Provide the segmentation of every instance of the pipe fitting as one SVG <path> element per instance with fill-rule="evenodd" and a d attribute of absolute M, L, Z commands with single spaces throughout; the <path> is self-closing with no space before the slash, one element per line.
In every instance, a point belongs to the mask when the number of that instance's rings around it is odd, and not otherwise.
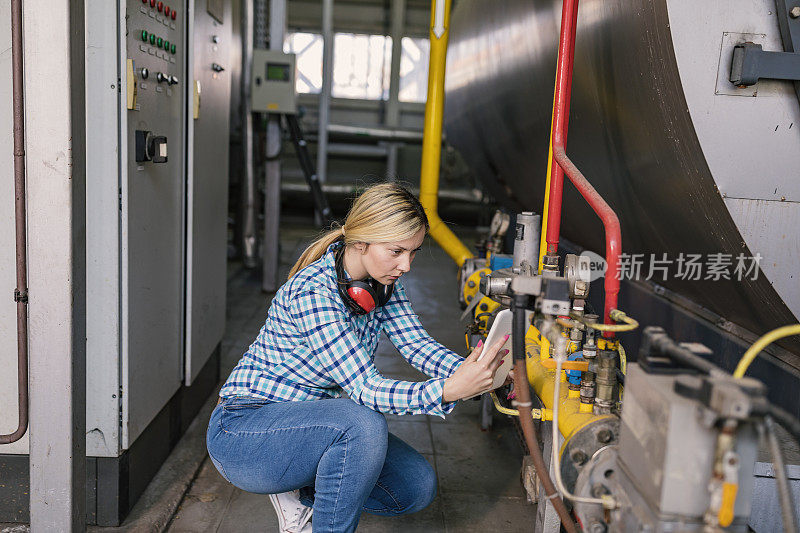
<path fill-rule="evenodd" d="M 616 356 L 614 352 L 604 350 L 599 353 L 596 381 L 596 393 L 594 411 L 595 414 L 610 414 L 614 406 L 617 385 L 616 372 Z"/>

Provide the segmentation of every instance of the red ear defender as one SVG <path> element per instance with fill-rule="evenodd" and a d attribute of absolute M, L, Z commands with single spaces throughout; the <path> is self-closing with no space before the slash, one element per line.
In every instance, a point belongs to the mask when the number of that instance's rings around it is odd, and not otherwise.
<path fill-rule="evenodd" d="M 356 302 L 361 309 L 368 313 L 372 311 L 376 306 L 376 302 L 373 295 L 370 291 L 365 288 L 356 286 L 352 286 L 347 289 L 348 295 Z"/>
<path fill-rule="evenodd" d="M 376 307 L 385 305 L 391 297 L 393 290 L 393 285 L 383 285 L 372 279 L 364 280 L 346 280 L 343 264 L 344 245 L 336 252 L 335 259 L 337 285 L 338 291 L 342 300 L 350 311 L 357 315 L 363 315 L 373 311 Z"/>

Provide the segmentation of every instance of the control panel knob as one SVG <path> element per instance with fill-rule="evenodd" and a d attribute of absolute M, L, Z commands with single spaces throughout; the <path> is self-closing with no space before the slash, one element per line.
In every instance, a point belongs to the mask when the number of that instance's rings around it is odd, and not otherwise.
<path fill-rule="evenodd" d="M 151 131 L 143 130 L 135 130 L 135 158 L 136 162 L 144 162 L 151 161 L 154 163 L 164 163 L 168 162 L 167 137 L 165 136 L 154 135 Z"/>
<path fill-rule="evenodd" d="M 168 81 L 170 85 L 174 85 L 178 84 L 178 79 L 176 76 L 172 75 L 170 75 Z"/>
<path fill-rule="evenodd" d="M 211 41 L 216 44 L 219 43 L 220 40 L 218 36 L 217 35 L 213 35 Z"/>
<path fill-rule="evenodd" d="M 219 64 L 215 62 L 213 62 L 211 68 L 216 72 L 220 72 L 225 70 L 224 67 Z"/>
<path fill-rule="evenodd" d="M 156 78 L 158 83 L 166 82 L 170 81 L 169 80 L 168 76 L 161 72 L 158 72 Z"/>
<path fill-rule="evenodd" d="M 142 79 L 148 79 L 149 75 L 149 70 L 146 68 L 142 68 L 140 71 L 140 75 Z"/>

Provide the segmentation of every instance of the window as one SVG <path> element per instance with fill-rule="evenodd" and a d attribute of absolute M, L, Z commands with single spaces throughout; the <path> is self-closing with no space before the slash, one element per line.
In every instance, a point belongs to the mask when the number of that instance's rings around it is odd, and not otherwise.
<path fill-rule="evenodd" d="M 383 100 L 388 99 L 390 79 L 392 40 L 390 36 L 349 33 L 334 33 L 332 97 L 360 99 Z M 320 94 L 322 85 L 323 39 L 319 33 L 293 32 L 288 35 L 284 45 L 284 52 L 296 54 L 296 89 L 297 93 Z M 401 54 L 399 84 L 399 100 L 405 102 L 425 102 L 427 94 L 428 65 L 430 49 L 429 39 L 403 37 L 401 43 Z"/>
<path fill-rule="evenodd" d="M 323 38 L 320 34 L 296 32 L 288 35 L 284 45 L 284 53 L 296 53 L 296 92 L 303 93 L 320 94 L 322 85 Z"/>
<path fill-rule="evenodd" d="M 428 68 L 430 49 L 429 39 L 403 37 L 401 41 L 401 51 L 399 90 L 399 100 L 405 102 L 425 102 L 427 97 Z"/>
<path fill-rule="evenodd" d="M 388 99 L 389 90 L 392 38 L 382 35 L 368 35 L 348 33 L 336 33 L 334 39 L 334 51 L 332 96 L 344 98 L 365 99 Z"/>

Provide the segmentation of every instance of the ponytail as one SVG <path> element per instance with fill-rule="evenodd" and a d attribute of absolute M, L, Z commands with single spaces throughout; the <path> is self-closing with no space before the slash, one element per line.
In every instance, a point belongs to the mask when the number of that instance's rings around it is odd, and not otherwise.
<path fill-rule="evenodd" d="M 406 189 L 397 183 L 381 183 L 369 187 L 354 201 L 343 226 L 329 231 L 312 243 L 303 253 L 290 272 L 289 279 L 308 265 L 322 257 L 330 245 L 341 240 L 348 246 L 358 242 L 375 243 L 399 241 L 410 238 L 423 229 L 427 232 L 430 227 L 424 210 L 417 198 Z"/>
<path fill-rule="evenodd" d="M 301 255 L 290 271 L 288 278 L 292 278 L 298 272 L 324 255 L 329 246 L 335 242 L 344 238 L 344 228 L 340 227 L 329 231 L 321 236 L 310 245 L 306 249 Z"/>

